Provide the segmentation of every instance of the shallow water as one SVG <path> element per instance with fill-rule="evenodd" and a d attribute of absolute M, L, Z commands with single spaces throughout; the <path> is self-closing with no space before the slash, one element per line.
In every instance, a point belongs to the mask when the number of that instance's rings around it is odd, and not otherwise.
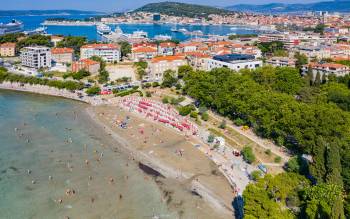
<path fill-rule="evenodd" d="M 177 212 L 169 209 L 164 198 L 164 193 L 154 181 L 140 170 L 135 162 L 129 160 L 127 155 L 120 152 L 116 146 L 102 131 L 98 130 L 83 113 L 85 105 L 65 99 L 5 91 L 0 91 L 0 214 L 0 218 L 63 218 L 67 216 L 75 218 L 151 218 L 155 214 L 168 216 L 165 218 L 177 218 Z M 66 192 L 67 188 L 75 190 L 75 195 L 67 196 Z M 62 198 L 62 204 L 57 202 Z"/>

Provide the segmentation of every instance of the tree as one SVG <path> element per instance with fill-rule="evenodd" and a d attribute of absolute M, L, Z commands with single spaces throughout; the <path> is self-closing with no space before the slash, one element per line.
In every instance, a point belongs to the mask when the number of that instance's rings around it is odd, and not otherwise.
<path fill-rule="evenodd" d="M 294 57 L 296 60 L 296 68 L 300 70 L 302 67 L 302 66 L 307 64 L 308 63 L 308 59 L 306 55 L 302 54 L 301 54 L 298 52 L 296 52 Z"/>
<path fill-rule="evenodd" d="M 177 82 L 176 72 L 172 70 L 166 70 L 164 73 L 163 78 L 162 87 L 170 87 L 174 86 Z"/>
<path fill-rule="evenodd" d="M 86 91 L 87 94 L 92 96 L 95 95 L 99 94 L 101 91 L 101 90 L 98 86 L 95 86 L 88 88 Z"/>
<path fill-rule="evenodd" d="M 322 75 L 321 84 L 325 84 L 327 81 L 327 77 L 325 73 L 323 74 Z"/>
<path fill-rule="evenodd" d="M 91 75 L 88 71 L 84 70 L 81 70 L 75 73 L 71 74 L 73 79 L 78 80 L 80 80 L 86 77 Z"/>
<path fill-rule="evenodd" d="M 57 43 L 57 47 L 64 47 L 73 48 L 75 53 L 76 54 L 78 55 L 80 51 L 80 48 L 84 45 L 85 45 L 87 40 L 86 37 L 76 36 L 65 36 L 63 40 Z"/>
<path fill-rule="evenodd" d="M 241 153 L 242 153 L 243 158 L 246 162 L 250 164 L 255 162 L 256 158 L 253 152 L 253 149 L 249 146 L 245 146 L 242 151 Z"/>
<path fill-rule="evenodd" d="M 222 121 L 219 126 L 220 129 L 225 129 L 226 127 L 226 120 L 222 120 Z"/>
<path fill-rule="evenodd" d="M 187 65 L 182 65 L 184 66 L 180 66 L 178 70 L 178 78 L 183 78 L 187 73 L 188 75 L 188 73 L 193 71 L 193 68 L 191 66 Z"/>
<path fill-rule="evenodd" d="M 208 136 L 207 142 L 209 143 L 213 143 L 215 138 L 215 136 L 211 134 Z"/>
<path fill-rule="evenodd" d="M 201 117 L 203 121 L 208 121 L 209 117 L 209 114 L 206 112 L 205 112 L 201 114 Z"/>
<path fill-rule="evenodd" d="M 255 181 L 256 181 L 260 178 L 262 174 L 261 175 L 261 171 L 257 170 L 253 171 L 250 175 L 251 179 Z"/>
<path fill-rule="evenodd" d="M 314 81 L 315 86 L 320 86 L 321 84 L 321 76 L 319 72 L 317 72 L 315 79 L 315 83 Z"/>
<path fill-rule="evenodd" d="M 306 188 L 303 194 L 304 203 L 305 202 L 303 211 L 304 211 L 307 218 L 336 218 L 343 219 L 345 218 L 344 214 L 343 205 L 343 196 L 341 187 L 333 184 L 320 184 L 315 186 Z"/>
<path fill-rule="evenodd" d="M 131 46 L 128 42 L 124 41 L 120 42 L 119 44 L 121 47 L 121 54 L 123 57 L 127 57 L 127 55 L 131 53 Z"/>

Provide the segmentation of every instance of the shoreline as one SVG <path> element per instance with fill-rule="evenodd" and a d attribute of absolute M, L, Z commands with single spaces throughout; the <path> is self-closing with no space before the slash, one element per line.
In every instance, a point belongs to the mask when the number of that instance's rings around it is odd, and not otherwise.
<path fill-rule="evenodd" d="M 106 102 L 100 98 L 94 97 L 84 96 L 80 98 L 77 93 L 74 93 L 64 89 L 60 89 L 52 87 L 41 85 L 34 85 L 17 83 L 17 82 L 13 83 L 5 81 L 2 83 L 0 83 L 0 89 L 5 90 L 9 90 L 23 92 L 45 95 L 64 98 L 77 101 L 91 105 L 100 105 L 108 103 Z"/>
<path fill-rule="evenodd" d="M 223 213 L 227 215 L 234 215 L 234 210 L 228 206 L 212 191 L 204 185 L 197 181 L 192 180 L 195 176 L 194 174 L 176 170 L 175 168 L 159 160 L 154 158 L 130 145 L 128 141 L 110 128 L 97 118 L 97 114 L 93 111 L 92 107 L 87 107 L 85 111 L 86 113 L 93 122 L 100 127 L 110 136 L 119 143 L 119 145 L 125 152 L 134 156 L 136 160 L 142 164 L 147 166 L 158 172 L 166 178 L 169 178 L 178 182 L 182 183 L 186 181 L 191 180 L 190 186 L 191 188 L 191 192 L 196 192 L 202 197 L 204 201 L 211 205 L 216 211 Z"/>

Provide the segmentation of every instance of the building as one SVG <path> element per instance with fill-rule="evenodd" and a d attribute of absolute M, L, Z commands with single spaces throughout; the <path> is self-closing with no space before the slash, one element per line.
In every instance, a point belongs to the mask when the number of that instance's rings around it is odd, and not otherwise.
<path fill-rule="evenodd" d="M 176 46 L 176 43 L 172 42 L 163 42 L 159 44 L 158 49 L 158 55 L 163 56 L 170 56 L 174 55 Z"/>
<path fill-rule="evenodd" d="M 98 73 L 100 69 L 100 63 L 96 61 L 89 59 L 81 59 L 81 60 L 73 62 L 72 65 L 72 72 L 77 72 L 81 70 L 85 70 L 89 72 L 93 75 Z"/>
<path fill-rule="evenodd" d="M 104 61 L 109 62 L 116 62 L 120 61 L 121 57 L 121 53 L 120 46 L 115 44 L 89 44 L 81 47 L 80 51 L 80 55 L 81 59 L 87 59 L 93 56 L 97 56 L 102 58 Z"/>
<path fill-rule="evenodd" d="M 52 61 L 58 63 L 72 63 L 73 61 L 73 56 L 74 50 L 71 48 L 54 48 L 51 50 L 52 56 Z"/>
<path fill-rule="evenodd" d="M 21 51 L 20 59 L 23 66 L 27 66 L 27 67 L 39 69 L 40 68 L 50 68 L 51 66 L 51 53 L 50 48 L 42 46 L 37 46 L 33 47 L 24 47 Z"/>
<path fill-rule="evenodd" d="M 153 58 L 149 63 L 150 77 L 155 80 L 162 80 L 163 78 L 163 73 L 167 70 L 172 70 L 177 72 L 179 67 L 187 64 L 187 62 L 184 56 L 181 56 L 177 55 L 175 56 L 166 56 Z"/>
<path fill-rule="evenodd" d="M 57 36 L 53 35 L 52 37 L 51 35 L 51 40 L 50 40 L 54 47 L 57 47 L 57 44 L 65 39 L 63 38 L 65 37 L 59 36 Z"/>
<path fill-rule="evenodd" d="M 295 67 L 296 63 L 296 59 L 295 58 L 283 57 L 272 57 L 266 61 L 266 63 L 277 67 Z"/>
<path fill-rule="evenodd" d="M 262 62 L 261 60 L 256 60 L 254 56 L 250 55 L 238 54 L 227 54 L 229 55 L 224 55 L 214 56 L 214 57 L 210 59 L 206 59 L 206 66 L 208 71 L 209 71 L 215 68 L 228 68 L 233 70 L 238 71 L 242 69 L 254 69 L 258 67 L 261 67 L 263 63 Z"/>
<path fill-rule="evenodd" d="M 10 57 L 15 56 L 16 52 L 16 43 L 3 43 L 5 44 L 0 44 L 0 56 L 6 57 Z"/>
<path fill-rule="evenodd" d="M 302 70 L 303 74 L 307 74 L 310 67 L 312 70 L 314 80 L 318 72 L 320 75 L 321 77 L 321 79 L 324 74 L 327 76 L 331 74 L 333 74 L 336 76 L 342 76 L 346 75 L 350 73 L 350 69 L 348 66 L 340 64 L 332 63 L 311 63 L 308 65 L 304 65 L 302 68 Z"/>
<path fill-rule="evenodd" d="M 139 46 L 137 47 L 133 47 L 132 50 L 131 56 L 132 60 L 137 61 L 149 59 L 151 59 L 157 56 L 158 55 L 158 51 L 156 47 L 148 46 Z"/>

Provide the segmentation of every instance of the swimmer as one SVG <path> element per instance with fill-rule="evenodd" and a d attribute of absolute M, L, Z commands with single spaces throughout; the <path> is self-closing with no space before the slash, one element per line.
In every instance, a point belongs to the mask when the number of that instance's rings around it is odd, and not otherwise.
<path fill-rule="evenodd" d="M 49 180 L 53 180 L 53 177 L 51 176 L 49 176 Z"/>
<path fill-rule="evenodd" d="M 92 176 L 89 176 L 88 179 L 91 180 L 92 180 Z"/>
<path fill-rule="evenodd" d="M 119 199 L 122 199 L 123 197 L 121 193 L 119 196 Z"/>
<path fill-rule="evenodd" d="M 89 165 L 89 160 L 85 160 L 85 164 L 88 165 Z"/>
<path fill-rule="evenodd" d="M 32 184 L 36 184 L 36 181 L 34 180 L 32 180 Z"/>
<path fill-rule="evenodd" d="M 111 184 L 114 183 L 114 179 L 111 177 L 110 176 L 109 181 Z"/>
<path fill-rule="evenodd" d="M 32 171 L 29 169 L 27 169 L 27 173 L 28 175 L 31 174 Z"/>

